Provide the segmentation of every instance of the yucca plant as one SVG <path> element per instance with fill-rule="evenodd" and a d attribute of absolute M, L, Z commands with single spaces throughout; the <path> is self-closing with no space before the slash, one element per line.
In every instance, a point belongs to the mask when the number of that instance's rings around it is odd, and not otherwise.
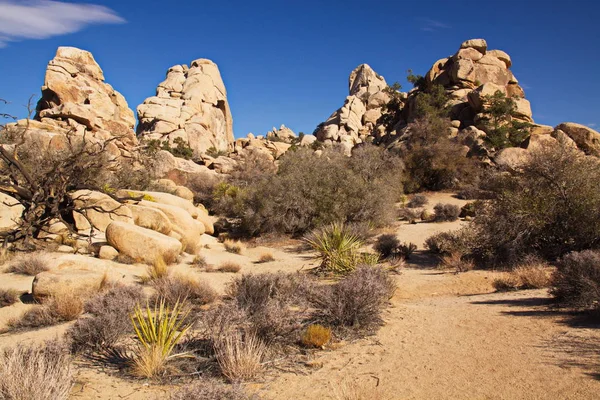
<path fill-rule="evenodd" d="M 358 252 L 363 243 L 359 237 L 351 233 L 349 229 L 342 223 L 334 223 L 326 227 L 312 232 L 303 239 L 309 245 L 318 253 L 317 258 L 321 260 L 319 269 L 324 272 L 343 275 L 349 273 L 355 269 L 357 264 L 361 263 L 363 256 Z"/>
<path fill-rule="evenodd" d="M 181 338 L 191 326 L 186 322 L 189 311 L 184 311 L 182 305 L 178 300 L 172 309 L 165 305 L 165 300 L 163 299 L 152 306 L 148 304 L 143 308 L 138 304 L 130 317 L 137 338 L 140 342 L 133 362 L 133 374 L 148 378 L 153 378 L 166 371 L 167 362 L 174 358 L 183 356 L 187 353 L 172 354 L 175 347 Z"/>

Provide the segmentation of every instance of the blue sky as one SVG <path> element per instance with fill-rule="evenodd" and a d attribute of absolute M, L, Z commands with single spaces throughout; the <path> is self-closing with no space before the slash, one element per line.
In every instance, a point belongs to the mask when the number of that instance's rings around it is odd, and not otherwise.
<path fill-rule="evenodd" d="M 59 46 L 75 46 L 91 51 L 103 69 L 108 82 L 124 95 L 133 110 L 147 97 L 152 96 L 171 65 L 188 63 L 196 58 L 210 58 L 218 64 L 227 88 L 237 138 L 250 132 L 261 134 L 284 123 L 295 131 L 310 132 L 342 104 L 348 89 L 348 74 L 359 64 L 368 63 L 390 83 L 398 81 L 406 88 L 411 87 L 405 80 L 407 68 L 423 75 L 436 60 L 455 53 L 462 41 L 471 38 L 486 38 L 489 47 L 504 50 L 512 56 L 514 73 L 525 89 L 536 122 L 553 125 L 570 120 L 600 129 L 600 31 L 598 24 L 600 1 L 507 0 L 451 1 L 278 1 L 130 0 L 50 1 L 0 0 L 0 97 L 12 102 L 7 106 L 0 105 L 0 111 L 25 116 L 24 105 L 31 94 L 39 95 L 46 65 Z M 28 10 L 6 11 L 14 4 L 35 8 Z"/>

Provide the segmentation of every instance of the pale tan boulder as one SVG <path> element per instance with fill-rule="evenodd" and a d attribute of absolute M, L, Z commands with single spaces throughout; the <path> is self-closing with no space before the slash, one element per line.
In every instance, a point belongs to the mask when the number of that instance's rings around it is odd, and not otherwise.
<path fill-rule="evenodd" d="M 34 279 L 32 286 L 32 294 L 38 301 L 48 297 L 59 296 L 66 292 L 74 292 L 81 295 L 90 296 L 100 290 L 104 276 L 104 271 L 96 271 L 84 269 L 68 268 L 69 269 L 52 270 L 39 273 Z"/>
<path fill-rule="evenodd" d="M 499 165 L 510 169 L 515 170 L 519 168 L 527 161 L 528 157 L 528 152 L 526 149 L 514 147 L 509 147 L 499 151 L 494 160 Z"/>
<path fill-rule="evenodd" d="M 209 215 L 205 208 L 201 205 L 198 207 L 198 216 L 197 220 L 201 222 L 203 224 L 204 228 L 204 233 L 211 235 L 215 234 L 214 233 L 214 226 L 212 218 Z"/>
<path fill-rule="evenodd" d="M 109 244 L 123 254 L 140 261 L 149 264 L 153 264 L 157 262 L 161 259 L 168 263 L 174 262 L 182 249 L 182 244 L 177 240 L 158 232 L 131 224 L 120 222 L 113 222 L 106 228 L 106 238 Z"/>
<path fill-rule="evenodd" d="M 300 141 L 300 146 L 306 147 L 309 146 L 311 146 L 315 141 L 316 143 L 317 139 L 314 135 L 312 135 L 306 134 L 308 135 L 304 135 Z"/>
<path fill-rule="evenodd" d="M 468 101 L 470 106 L 477 112 L 481 111 L 484 107 L 485 103 L 485 97 L 489 96 L 493 96 L 498 91 L 506 95 L 506 90 L 504 86 L 497 85 L 491 82 L 488 82 L 478 87 L 476 90 L 471 91 L 468 95 Z"/>
<path fill-rule="evenodd" d="M 119 254 L 119 253 L 114 247 L 106 245 L 100 247 L 98 254 L 98 258 L 105 260 L 114 260 Z"/>
<path fill-rule="evenodd" d="M 120 196 L 143 196 L 143 200 L 147 201 L 175 206 L 188 212 L 191 217 L 196 218 L 198 211 L 191 201 L 175 195 L 173 194 L 160 192 L 150 191 L 126 190 L 121 190 L 116 193 Z"/>
<path fill-rule="evenodd" d="M 478 51 L 483 54 L 485 54 L 487 49 L 487 42 L 483 39 L 471 39 L 462 43 L 460 47 L 462 49 L 472 48 L 477 50 Z"/>
<path fill-rule="evenodd" d="M 0 193 L 0 231 L 9 231 L 13 229 L 17 228 L 21 220 L 21 218 L 24 208 L 16 199 L 3 193 Z"/>
<path fill-rule="evenodd" d="M 560 130 L 570 138 L 577 144 L 577 147 L 589 155 L 600 156 L 600 133 L 584 125 L 567 122 L 568 123 L 563 123 L 554 128 L 556 131 Z"/>
<path fill-rule="evenodd" d="M 186 200 L 193 201 L 194 199 L 194 193 L 188 188 L 184 186 L 177 186 L 173 192 L 174 195 L 178 197 L 182 198 Z"/>
<path fill-rule="evenodd" d="M 484 55 L 479 51 L 473 48 L 464 48 L 460 50 L 455 54 L 454 58 L 457 59 L 469 59 L 473 61 L 477 61 L 481 59 Z"/>
<path fill-rule="evenodd" d="M 275 141 L 279 141 L 287 143 L 292 143 L 296 138 L 296 134 L 289 128 L 282 124 L 279 129 L 274 128 L 265 135 L 268 140 Z"/>
<path fill-rule="evenodd" d="M 133 219 L 131 211 L 125 205 L 120 203 L 109 196 L 103 193 L 87 190 L 82 190 L 74 192 L 70 195 L 76 207 L 83 210 L 79 213 L 74 213 L 77 230 L 89 230 L 91 224 L 96 229 L 104 232 L 109 224 L 114 221 L 120 221 L 128 223 L 133 223 Z M 87 216 L 87 220 L 84 216 Z"/>
<path fill-rule="evenodd" d="M 155 208 L 143 206 L 138 204 L 127 204 L 132 213 L 135 225 L 156 231 L 161 233 L 167 235 L 172 231 L 172 224 L 166 214 L 160 210 Z"/>
<path fill-rule="evenodd" d="M 505 52 L 501 50 L 489 50 L 486 54 L 497 58 L 503 62 L 505 63 L 506 68 L 510 68 L 512 65 L 512 61 L 509 55 Z"/>

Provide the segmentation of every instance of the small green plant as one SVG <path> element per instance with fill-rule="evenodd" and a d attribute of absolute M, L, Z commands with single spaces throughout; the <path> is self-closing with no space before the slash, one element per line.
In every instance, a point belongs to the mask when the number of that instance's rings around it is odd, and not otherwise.
<path fill-rule="evenodd" d="M 149 378 L 157 377 L 164 372 L 168 362 L 174 358 L 182 356 L 184 354 L 173 354 L 173 350 L 183 336 L 191 326 L 186 320 L 189 312 L 184 312 L 181 303 L 177 302 L 172 309 L 165 305 L 165 301 L 161 300 L 152 307 L 148 304 L 143 308 L 138 304 L 130 318 L 139 344 L 133 362 L 133 373 L 138 376 Z"/>
<path fill-rule="evenodd" d="M 312 249 L 318 253 L 316 258 L 322 260 L 319 269 L 321 272 L 337 274 L 347 274 L 354 270 L 360 261 L 361 256 L 359 250 L 363 243 L 357 236 L 351 233 L 343 223 L 334 223 L 326 227 L 312 232 L 303 239 Z"/>
<path fill-rule="evenodd" d="M 483 119 L 485 126 L 486 134 L 486 141 L 493 147 L 498 150 L 508 147 L 517 147 L 529 137 L 532 124 L 516 120 L 517 107 L 515 99 L 507 96 L 500 91 L 496 91 L 493 95 L 488 95 L 483 98 L 485 106 L 483 111 L 488 115 Z"/>
<path fill-rule="evenodd" d="M 222 150 L 217 150 L 216 147 L 213 146 L 206 150 L 206 155 L 207 155 L 213 158 L 217 158 L 221 156 L 226 156 L 227 154 L 227 152 Z"/>

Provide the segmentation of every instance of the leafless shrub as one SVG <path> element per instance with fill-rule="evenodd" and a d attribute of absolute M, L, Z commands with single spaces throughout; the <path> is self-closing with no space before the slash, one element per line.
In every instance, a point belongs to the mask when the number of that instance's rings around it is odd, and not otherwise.
<path fill-rule="evenodd" d="M 173 394 L 170 398 L 170 400 L 248 400 L 251 398 L 245 394 L 242 386 L 237 384 L 226 384 L 216 379 L 206 378 L 202 378 L 186 385 Z"/>
<path fill-rule="evenodd" d="M 72 384 L 72 373 L 71 360 L 66 348 L 63 344 L 49 342 L 43 346 L 37 347 L 27 347 L 22 345 L 12 348 L 6 349 L 0 353 L 0 399 L 15 400 L 67 400 Z"/>
<path fill-rule="evenodd" d="M 237 263 L 236 262 L 228 261 L 229 262 L 224 262 L 218 267 L 218 271 L 228 273 L 236 273 L 240 271 L 241 270 L 241 266 Z"/>
<path fill-rule="evenodd" d="M 192 265 L 194 267 L 201 268 L 205 268 L 209 265 L 208 264 L 205 257 L 202 255 L 196 255 L 193 260 Z"/>
<path fill-rule="evenodd" d="M 19 302 L 20 294 L 17 290 L 11 289 L 0 289 L 0 308 L 3 307 L 9 306 L 15 303 Z"/>
<path fill-rule="evenodd" d="M 173 306 L 179 302 L 187 301 L 197 305 L 204 305 L 212 302 L 217 298 L 217 294 L 207 283 L 190 276 L 186 276 L 177 274 L 163 277 L 152 282 L 152 286 L 156 291 L 156 296 L 164 299 L 167 305 Z"/>
<path fill-rule="evenodd" d="M 47 255 L 41 252 L 33 252 L 35 253 L 24 254 L 15 258 L 10 265 L 7 271 L 8 272 L 25 275 L 34 276 L 42 272 L 49 270 Z"/>
<path fill-rule="evenodd" d="M 600 309 L 600 252 L 588 250 L 586 251 L 570 253 L 559 260 L 556 270 L 552 277 L 552 284 L 551 293 L 555 298 L 558 303 L 565 306 L 583 310 L 590 309 L 596 310 Z"/>
<path fill-rule="evenodd" d="M 458 252 L 454 252 L 447 255 L 442 256 L 440 262 L 439 267 L 442 269 L 448 269 L 453 270 L 457 273 L 466 272 L 474 269 L 475 265 L 473 261 L 469 259 L 462 254 Z"/>
<path fill-rule="evenodd" d="M 398 217 L 400 220 L 404 220 L 414 224 L 420 217 L 421 213 L 417 210 L 409 208 L 400 208 L 398 211 Z"/>
<path fill-rule="evenodd" d="M 428 200 L 426 196 L 422 194 L 414 194 L 410 199 L 407 204 L 408 209 L 409 208 L 419 208 L 424 206 L 428 204 Z"/>
<path fill-rule="evenodd" d="M 243 249 L 243 245 L 239 241 L 235 241 L 227 239 L 223 242 L 226 251 L 235 254 L 241 254 Z"/>
<path fill-rule="evenodd" d="M 435 221 L 438 222 L 454 221 L 458 220 L 460 214 L 461 208 L 456 205 L 450 204 L 443 204 L 439 203 L 434 207 L 435 217 Z"/>
<path fill-rule="evenodd" d="M 41 305 L 35 306 L 29 310 L 18 319 L 9 321 L 10 327 L 18 329 L 30 329 L 54 325 L 63 322 L 71 321 L 77 318 L 83 311 L 83 300 L 80 294 L 70 291 L 66 291 L 49 298 Z"/>
<path fill-rule="evenodd" d="M 468 228 L 464 228 L 457 231 L 446 232 L 442 232 L 433 235 L 426 239 L 425 244 L 426 248 L 433 253 L 439 255 L 447 255 L 454 253 L 469 254 L 476 240 L 474 231 Z"/>

